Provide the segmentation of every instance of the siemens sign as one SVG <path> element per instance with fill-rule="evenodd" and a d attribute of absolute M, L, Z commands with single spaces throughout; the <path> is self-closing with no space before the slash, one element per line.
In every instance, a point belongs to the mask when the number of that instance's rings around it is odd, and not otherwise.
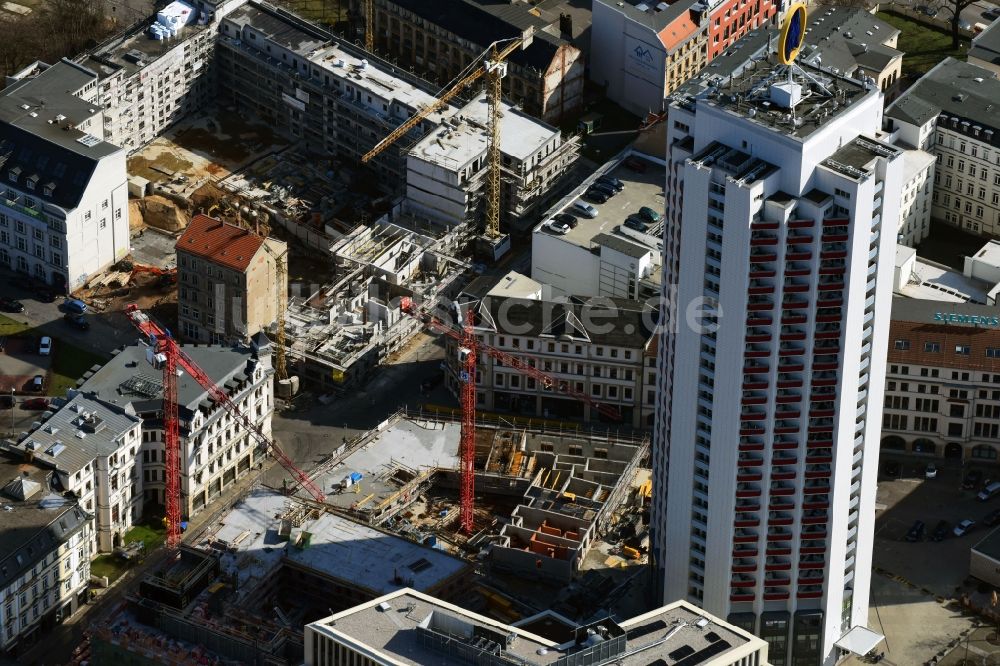
<path fill-rule="evenodd" d="M 983 316 L 936 312 L 934 315 L 934 320 L 949 323 L 954 323 L 985 326 L 1000 327 L 1000 317 L 994 316 Z"/>

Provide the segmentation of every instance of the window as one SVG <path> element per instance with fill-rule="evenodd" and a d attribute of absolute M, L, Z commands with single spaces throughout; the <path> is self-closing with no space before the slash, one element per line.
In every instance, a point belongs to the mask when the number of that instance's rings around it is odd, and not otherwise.
<path fill-rule="evenodd" d="M 936 342 L 925 342 L 924 351 L 928 353 L 936 353 L 940 352 L 940 343 Z"/>
<path fill-rule="evenodd" d="M 1000 358 L 1000 348 L 990 347 L 986 347 L 986 356 L 989 358 Z"/>
<path fill-rule="evenodd" d="M 895 340 L 894 345 L 895 350 L 901 350 L 905 351 L 910 349 L 910 344 L 908 340 Z"/>
<path fill-rule="evenodd" d="M 955 353 L 962 355 L 969 355 L 971 350 L 969 345 L 955 345 Z"/>

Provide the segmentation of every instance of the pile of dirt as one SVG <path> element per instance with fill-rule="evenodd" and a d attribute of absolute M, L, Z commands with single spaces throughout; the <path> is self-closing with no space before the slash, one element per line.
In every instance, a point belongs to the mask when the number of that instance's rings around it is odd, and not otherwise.
<path fill-rule="evenodd" d="M 150 226 L 169 232 L 176 232 L 185 229 L 189 221 L 189 216 L 168 198 L 158 195 L 151 195 L 137 200 L 138 208 L 143 223 Z"/>
<path fill-rule="evenodd" d="M 145 226 L 144 223 L 141 204 L 139 199 L 130 198 L 128 205 L 128 214 L 129 226 L 131 233 L 141 229 Z"/>

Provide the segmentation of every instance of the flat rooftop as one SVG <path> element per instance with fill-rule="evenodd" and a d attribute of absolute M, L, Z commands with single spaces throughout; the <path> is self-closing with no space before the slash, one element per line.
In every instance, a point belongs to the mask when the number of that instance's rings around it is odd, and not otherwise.
<path fill-rule="evenodd" d="M 986 537 L 982 539 L 972 547 L 972 551 L 995 560 L 1000 560 L 1000 528 L 992 530 Z"/>
<path fill-rule="evenodd" d="M 971 303 L 986 304 L 989 290 L 992 286 L 968 277 L 961 273 L 938 263 L 923 259 L 918 256 L 911 275 L 903 277 L 904 283 L 898 293 L 909 298 L 958 303 Z"/>
<path fill-rule="evenodd" d="M 857 136 L 839 148 L 827 158 L 822 161 L 821 165 L 849 178 L 857 180 L 869 177 L 874 171 L 877 159 L 881 157 L 891 159 L 902 153 L 901 149 L 884 143 L 876 139 L 862 136 Z"/>
<path fill-rule="evenodd" d="M 626 219 L 644 207 L 648 207 L 663 215 L 665 210 L 663 191 L 665 180 L 665 169 L 660 165 L 633 155 L 646 166 L 646 171 L 641 173 L 619 164 L 604 174 L 621 180 L 625 188 L 603 204 L 587 201 L 582 196 L 590 184 L 589 179 L 561 201 L 557 207 L 549 211 L 548 217 L 560 212 L 576 214 L 578 225 L 558 238 L 588 249 L 598 247 L 606 235 L 632 247 L 631 253 L 650 251 L 659 257 L 661 241 L 658 226 L 652 226 L 646 234 L 622 227 Z M 593 206 L 599 212 L 595 218 L 590 218 L 574 213 L 572 205 L 577 201 L 583 201 Z M 535 233 L 555 234 L 543 224 L 535 228 Z M 619 251 L 625 250 L 614 247 Z"/>
<path fill-rule="evenodd" d="M 360 643 L 385 658 L 393 659 L 402 664 L 456 666 L 474 663 L 470 657 L 460 656 L 460 645 L 492 641 L 500 650 L 526 666 L 543 666 L 554 663 L 581 650 L 579 645 L 561 650 L 555 642 L 511 625 L 504 624 L 412 590 L 402 590 L 307 625 L 307 631 Z M 616 661 L 611 654 L 595 663 L 614 663 L 620 666 L 645 666 L 662 663 L 704 664 L 728 654 L 735 660 L 765 646 L 763 640 L 717 619 L 686 602 L 679 601 L 619 624 L 611 620 L 573 628 L 577 636 L 586 635 L 586 627 L 609 630 L 611 638 L 625 637 L 615 645 L 620 651 Z M 448 646 L 447 651 L 433 648 L 433 639 L 423 640 L 429 631 Z"/>
<path fill-rule="evenodd" d="M 352 586 L 366 588 L 374 595 L 382 595 L 409 586 L 419 589 L 430 589 L 468 570 L 468 564 L 439 550 L 418 544 L 331 513 L 320 513 L 319 518 L 312 518 L 309 507 L 276 491 L 264 488 L 255 490 L 220 519 L 219 524 L 206 533 L 204 548 L 210 548 L 213 541 L 230 552 L 223 555 L 222 568 L 238 577 L 240 590 L 268 577 L 285 561 L 327 577 L 344 581 Z M 291 540 L 282 541 L 278 534 L 282 517 L 297 510 L 309 516 L 291 533 L 308 532 L 311 536 L 309 545 L 303 548 L 293 545 Z"/>
<path fill-rule="evenodd" d="M 148 29 L 156 20 L 155 13 L 150 19 L 115 37 L 101 46 L 91 54 L 80 60 L 81 64 L 97 73 L 100 78 L 105 78 L 124 68 L 126 77 L 144 68 L 176 48 L 183 48 L 183 43 L 209 27 L 206 23 L 201 25 L 196 22 L 179 28 L 176 38 L 157 40 L 150 36 Z"/>
<path fill-rule="evenodd" d="M 767 51 L 767 29 L 761 28 L 750 33 L 727 51 L 724 56 L 678 88 L 671 98 L 677 105 L 690 106 L 697 102 L 706 103 L 748 119 L 755 123 L 789 136 L 804 140 L 829 121 L 829 117 L 841 114 L 852 105 L 869 96 L 879 94 L 877 88 L 868 89 L 860 82 L 801 61 L 791 70 L 777 62 L 776 54 Z M 791 115 L 776 92 L 776 84 L 785 85 L 790 81 L 800 88 L 801 96 Z"/>
<path fill-rule="evenodd" d="M 333 36 L 312 24 L 277 8 L 264 8 L 254 2 L 249 2 L 227 14 L 226 19 L 241 26 L 248 25 L 272 42 L 300 56 L 307 56 L 320 47 L 330 42 Z"/>
<path fill-rule="evenodd" d="M 449 121 L 426 136 L 412 148 L 411 153 L 421 159 L 453 169 L 462 168 L 485 153 L 487 147 L 488 125 L 488 104 L 484 92 L 454 113 Z M 502 153 L 520 161 L 525 160 L 555 138 L 559 130 L 525 114 L 503 102 L 500 149 Z"/>
<path fill-rule="evenodd" d="M 460 425 L 456 423 L 436 422 L 430 428 L 407 419 L 399 419 L 371 442 L 349 455 L 335 467 L 314 479 L 327 493 L 327 503 L 340 508 L 349 508 L 367 498 L 364 506 L 372 508 L 399 491 L 403 480 L 430 467 L 456 469 L 459 465 Z M 361 473 L 360 490 L 349 489 L 337 493 L 342 479 L 352 473 Z"/>

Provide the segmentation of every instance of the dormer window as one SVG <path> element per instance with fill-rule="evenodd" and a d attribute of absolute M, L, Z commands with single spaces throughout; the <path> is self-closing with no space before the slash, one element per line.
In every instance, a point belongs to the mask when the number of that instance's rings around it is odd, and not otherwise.
<path fill-rule="evenodd" d="M 17 182 L 20 174 L 20 170 L 17 166 L 9 171 L 9 180 L 15 183 Z"/>
<path fill-rule="evenodd" d="M 32 178 L 28 178 L 30 179 L 27 179 L 25 184 L 27 189 L 30 190 L 34 190 L 35 188 L 36 180 Z"/>

